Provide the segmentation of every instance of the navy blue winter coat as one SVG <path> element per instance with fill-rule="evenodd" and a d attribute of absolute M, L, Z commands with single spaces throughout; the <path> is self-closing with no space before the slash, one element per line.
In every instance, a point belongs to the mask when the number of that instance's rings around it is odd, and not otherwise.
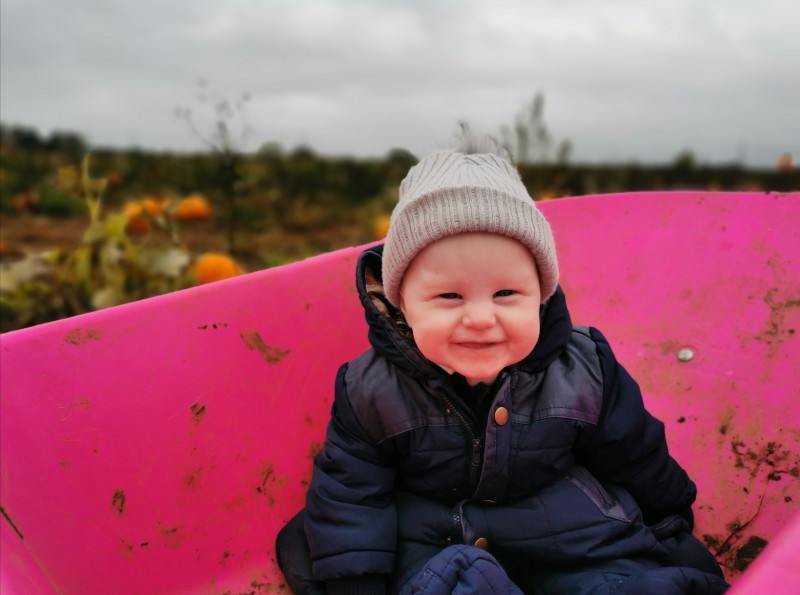
<path fill-rule="evenodd" d="M 663 425 L 645 410 L 638 385 L 617 362 L 607 341 L 596 329 L 572 325 L 561 288 L 541 309 L 541 338 L 527 358 L 502 370 L 491 389 L 487 415 L 476 415 L 474 407 L 460 396 L 450 375 L 424 358 L 393 322 L 391 308 L 380 296 L 381 246 L 366 250 L 359 259 L 356 283 L 369 327 L 370 350 L 340 368 L 336 380 L 334 405 L 324 448 L 315 460 L 313 478 L 308 491 L 306 526 L 315 577 L 318 581 L 365 574 L 392 575 L 395 590 L 410 581 L 434 555 L 458 543 L 486 548 L 508 570 L 555 583 L 563 579 L 561 569 L 581 569 L 630 576 L 644 569 L 657 569 L 664 551 L 645 523 L 688 512 L 697 495 L 694 484 L 668 452 Z"/>

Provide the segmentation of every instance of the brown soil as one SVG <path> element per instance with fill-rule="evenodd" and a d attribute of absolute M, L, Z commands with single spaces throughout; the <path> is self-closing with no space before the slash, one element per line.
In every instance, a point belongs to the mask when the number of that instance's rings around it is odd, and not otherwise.
<path fill-rule="evenodd" d="M 361 224 L 344 222 L 334 227 L 325 229 L 291 232 L 251 232 L 244 229 L 237 232 L 237 247 L 235 257 L 247 271 L 259 270 L 270 265 L 302 259 L 312 255 L 344 247 L 363 244 L 371 240 Z M 86 217 L 57 218 L 27 213 L 14 214 L 0 213 L 0 259 L 6 261 L 21 258 L 26 255 L 54 249 L 71 250 L 79 246 L 88 224 Z M 225 229 L 209 221 L 183 223 L 180 230 L 180 239 L 189 250 L 196 254 L 207 252 L 228 252 L 227 234 Z M 152 233 L 134 241 L 156 244 L 167 241 L 164 234 Z"/>
<path fill-rule="evenodd" d="M 12 257 L 54 249 L 69 249 L 78 245 L 87 225 L 85 218 L 54 218 L 29 214 L 12 215 L 5 213 L 0 213 L 0 239 L 4 246 L 3 257 Z"/>

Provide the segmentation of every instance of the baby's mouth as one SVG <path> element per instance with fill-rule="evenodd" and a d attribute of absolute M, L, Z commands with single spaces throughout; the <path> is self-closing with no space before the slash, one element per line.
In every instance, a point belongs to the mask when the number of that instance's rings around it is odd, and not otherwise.
<path fill-rule="evenodd" d="M 463 348 L 476 350 L 487 349 L 495 346 L 499 344 L 496 342 L 460 342 L 456 344 Z"/>

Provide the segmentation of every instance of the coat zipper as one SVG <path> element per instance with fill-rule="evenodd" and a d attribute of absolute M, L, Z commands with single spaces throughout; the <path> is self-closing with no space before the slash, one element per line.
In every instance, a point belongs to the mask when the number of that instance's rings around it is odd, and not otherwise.
<path fill-rule="evenodd" d="M 454 403 L 444 391 L 440 391 L 448 409 L 454 413 L 462 426 L 467 432 L 469 436 L 471 447 L 471 456 L 469 477 L 471 493 L 476 488 L 480 476 L 481 466 L 482 442 L 473 425 L 463 412 Z"/>
<path fill-rule="evenodd" d="M 473 490 L 477 487 L 480 476 L 481 469 L 482 455 L 483 448 L 481 439 L 476 438 L 472 440 L 472 456 L 470 476 L 471 485 Z"/>
<path fill-rule="evenodd" d="M 470 473 L 469 472 L 470 487 L 470 491 L 474 492 L 479 482 L 482 465 L 483 444 L 482 435 L 478 434 L 477 430 L 460 408 L 456 406 L 452 400 L 443 389 L 438 389 L 446 405 L 456 416 L 469 435 L 471 450 Z M 501 372 L 494 382 L 490 391 L 493 397 L 497 390 L 497 388 L 505 377 L 505 373 Z"/>

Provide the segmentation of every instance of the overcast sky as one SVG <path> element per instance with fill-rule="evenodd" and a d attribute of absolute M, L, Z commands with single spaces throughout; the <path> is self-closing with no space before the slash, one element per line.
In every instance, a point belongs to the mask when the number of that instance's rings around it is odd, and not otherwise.
<path fill-rule="evenodd" d="M 0 117 L 4 123 L 34 126 L 44 135 L 56 129 L 78 131 L 94 146 L 137 146 L 144 149 L 199 150 L 204 145 L 175 114 L 175 106 L 192 107 L 198 131 L 205 134 L 211 126 L 209 103 L 199 100 L 203 80 L 208 93 L 235 99 L 249 93 L 243 112 L 252 131 L 242 146 L 247 151 L 274 140 L 289 151 L 302 143 L 323 154 L 381 156 L 396 146 L 420 155 L 448 144 L 463 120 L 479 131 L 496 135 L 539 91 L 546 97 L 545 120 L 553 138 L 573 143 L 573 161 L 668 162 L 688 148 L 703 162 L 732 162 L 772 166 L 783 151 L 800 158 L 800 0 L 1 0 L 0 5 Z"/>

